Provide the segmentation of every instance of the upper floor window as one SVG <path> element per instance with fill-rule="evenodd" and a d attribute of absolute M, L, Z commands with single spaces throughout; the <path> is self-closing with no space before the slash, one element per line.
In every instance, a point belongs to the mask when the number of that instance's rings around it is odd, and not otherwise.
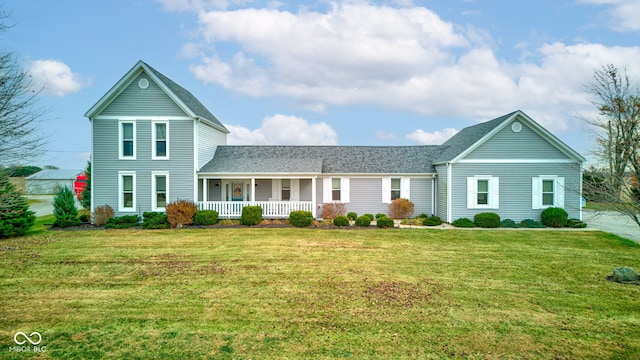
<path fill-rule="evenodd" d="M 119 159 L 136 159 L 136 122 L 119 122 Z"/>
<path fill-rule="evenodd" d="M 158 122 L 154 121 L 152 124 L 152 142 L 153 150 L 152 148 L 153 159 L 169 159 L 169 139 L 168 135 L 169 130 L 169 126 L 168 122 Z"/>

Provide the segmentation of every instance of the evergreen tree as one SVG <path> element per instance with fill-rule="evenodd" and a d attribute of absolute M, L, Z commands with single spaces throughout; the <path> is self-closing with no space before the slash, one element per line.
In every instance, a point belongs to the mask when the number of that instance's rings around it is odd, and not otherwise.
<path fill-rule="evenodd" d="M 26 199 L 17 191 L 15 186 L 9 180 L 8 175 L 0 173 L 0 238 L 5 238 L 23 235 L 31 228 L 35 221 L 35 214 L 30 210 Z"/>
<path fill-rule="evenodd" d="M 67 227 L 80 225 L 82 223 L 78 218 L 78 212 L 75 203 L 75 198 L 73 192 L 66 186 L 59 189 L 56 194 L 53 205 L 54 207 L 54 215 L 56 219 L 54 223 L 54 227 Z"/>
<path fill-rule="evenodd" d="M 87 161 L 87 167 L 85 171 L 86 177 L 87 177 L 86 184 L 86 185 L 81 194 L 80 201 L 81 205 L 86 209 L 90 209 L 91 207 L 91 161 Z"/>

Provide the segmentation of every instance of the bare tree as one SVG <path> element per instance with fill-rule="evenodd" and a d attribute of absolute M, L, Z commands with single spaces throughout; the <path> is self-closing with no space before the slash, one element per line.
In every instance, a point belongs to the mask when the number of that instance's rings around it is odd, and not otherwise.
<path fill-rule="evenodd" d="M 640 226 L 640 187 L 638 183 L 640 176 L 640 90 L 634 85 L 625 71 L 620 71 L 613 65 L 607 65 L 596 71 L 592 80 L 586 87 L 588 93 L 595 95 L 596 99 L 593 103 L 599 110 L 599 117 L 588 122 L 596 128 L 595 136 L 596 146 L 594 154 L 599 157 L 604 165 L 604 169 L 585 178 L 584 185 L 584 191 L 588 198 L 601 203 L 607 208 L 629 216 Z"/>
<path fill-rule="evenodd" d="M 13 53 L 0 50 L 0 163 L 7 164 L 19 163 L 24 159 L 29 159 L 41 154 L 44 143 L 44 138 L 38 131 L 38 124 L 42 117 L 46 114 L 45 110 L 36 107 L 36 100 L 39 90 L 35 90 L 30 76 Z M 12 27 L 6 23 L 8 15 L 0 8 L 0 33 Z"/>

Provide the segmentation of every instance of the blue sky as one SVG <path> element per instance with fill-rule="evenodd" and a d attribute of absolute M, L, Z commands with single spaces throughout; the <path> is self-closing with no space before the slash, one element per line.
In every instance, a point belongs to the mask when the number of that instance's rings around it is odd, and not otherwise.
<path fill-rule="evenodd" d="M 63 168 L 83 168 L 90 154 L 90 126 L 83 114 L 139 60 L 143 60 L 193 93 L 230 129 L 229 144 L 299 144 L 388 145 L 439 144 L 462 128 L 520 109 L 587 157 L 593 143 L 587 126 L 575 116 L 591 118 L 597 115 L 583 88 L 598 67 L 611 63 L 627 70 L 632 79 L 640 82 L 640 25 L 636 15 L 640 13 L 639 0 L 560 0 L 514 1 L 509 0 L 355 1 L 148 0 L 85 1 L 10 0 L 2 6 L 15 26 L 2 34 L 2 49 L 16 54 L 37 83 L 44 85 L 38 105 L 51 110 L 40 127 L 50 141 L 41 159 L 25 159 L 24 164 L 53 165 Z"/>

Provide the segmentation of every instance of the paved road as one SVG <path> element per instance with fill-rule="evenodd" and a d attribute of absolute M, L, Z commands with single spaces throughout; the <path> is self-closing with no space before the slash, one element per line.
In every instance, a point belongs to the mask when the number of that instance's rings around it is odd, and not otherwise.
<path fill-rule="evenodd" d="M 583 210 L 583 220 L 588 224 L 588 228 L 597 229 L 606 232 L 612 233 L 617 235 L 640 243 L 640 227 L 632 220 L 628 217 L 615 212 L 601 211 Z"/>
<path fill-rule="evenodd" d="M 27 198 L 31 200 L 38 200 L 30 205 L 30 210 L 34 211 L 37 216 L 42 216 L 46 215 L 53 214 L 53 203 L 54 195 L 27 195 Z"/>

